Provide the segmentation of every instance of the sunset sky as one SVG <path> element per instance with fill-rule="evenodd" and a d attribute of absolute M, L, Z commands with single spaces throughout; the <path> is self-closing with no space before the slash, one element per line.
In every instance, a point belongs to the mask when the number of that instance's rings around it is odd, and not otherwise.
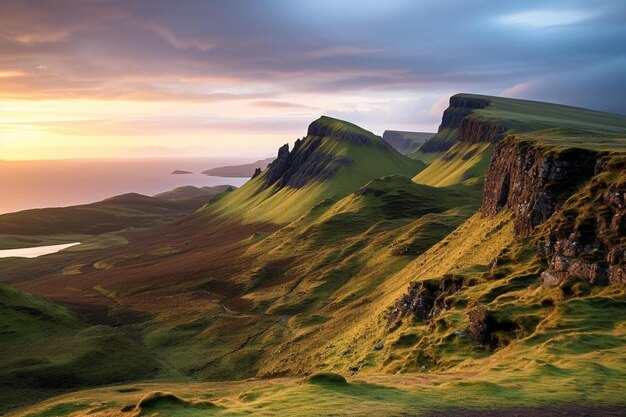
<path fill-rule="evenodd" d="M 385 129 L 435 131 L 450 95 L 462 91 L 543 100 L 626 114 L 626 1 L 451 1 L 375 0 L 71 1 L 0 1 L 0 159 L 35 159 L 93 157 L 236 155 L 254 158 L 273 155 L 277 146 L 304 135 L 309 122 L 323 114 L 347 119 L 381 135 Z"/>

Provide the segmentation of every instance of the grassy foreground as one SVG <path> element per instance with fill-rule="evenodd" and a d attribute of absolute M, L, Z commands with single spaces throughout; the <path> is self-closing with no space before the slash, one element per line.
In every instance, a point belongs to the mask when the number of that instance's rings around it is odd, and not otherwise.
<path fill-rule="evenodd" d="M 520 407 L 531 408 L 566 406 L 574 402 L 599 407 L 617 407 L 625 403 L 617 394 L 612 400 L 604 398 L 602 389 L 607 383 L 606 372 L 590 364 L 575 370 L 563 370 L 567 377 L 556 371 L 546 372 L 530 362 L 528 368 L 512 373 L 501 373 L 491 370 L 482 372 L 360 376 L 346 381 L 336 374 L 322 374 L 312 378 L 256 379 L 238 382 L 192 383 L 170 382 L 140 383 L 87 390 L 57 397 L 9 415 L 14 417 L 81 416 L 103 417 L 108 416 L 287 416 L 418 416 L 460 408 L 482 410 Z M 623 392 L 626 387 L 626 380 L 613 379 L 609 382 L 614 393 Z"/>

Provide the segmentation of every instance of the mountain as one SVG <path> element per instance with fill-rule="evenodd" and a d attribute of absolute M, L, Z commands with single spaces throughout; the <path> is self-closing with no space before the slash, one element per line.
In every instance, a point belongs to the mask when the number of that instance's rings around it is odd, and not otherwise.
<path fill-rule="evenodd" d="M 601 132 L 614 135 L 623 132 L 624 122 L 623 116 L 563 105 L 533 101 L 463 93 L 451 96 L 449 107 L 445 110 L 437 133 L 419 149 L 422 153 L 447 151 L 454 143 L 484 143 L 497 142 L 509 134 L 537 131 L 554 128 Z"/>
<path fill-rule="evenodd" d="M 406 155 L 411 154 L 421 147 L 424 143 L 435 135 L 434 133 L 401 131 L 391 130 L 386 130 L 383 134 L 383 139 L 397 150 Z"/>
<path fill-rule="evenodd" d="M 227 166 L 214 168 L 203 171 L 202 173 L 209 176 L 232 177 L 241 177 L 239 178 L 251 177 L 255 174 L 256 170 L 266 168 L 275 158 L 267 158 L 252 163 L 233 166 Z"/>
<path fill-rule="evenodd" d="M 626 117 L 562 106 L 495 97 L 455 95 L 444 119 L 460 118 L 453 143 L 429 165 L 404 157 L 379 137 L 347 122 L 324 117 L 312 122 L 304 138 L 280 149 L 275 162 L 238 190 L 221 194 L 196 212 L 144 229 L 113 233 L 125 242 L 115 246 L 99 245 L 29 260 L 0 262 L 0 279 L 20 292 L 27 291 L 81 320 L 77 327 L 99 328 L 135 363 L 148 363 L 145 373 L 129 368 L 127 384 L 76 391 L 27 408 L 25 412 L 52 415 L 62 410 L 98 416 L 126 412 L 171 415 L 211 414 L 340 415 L 468 415 L 467 408 L 491 413 L 523 415 L 552 410 L 557 414 L 609 415 L 623 411 L 624 399 L 615 394 L 626 390 L 626 330 L 623 317 L 626 301 Z M 118 381 L 117 374 L 83 378 L 76 366 L 60 366 L 54 375 L 75 390 Z M 64 346 L 65 358 L 81 357 L 83 331 L 75 332 Z M 46 386 L 28 386 L 37 399 L 57 393 Z M 21 369 L 36 363 L 28 352 L 10 367 Z M 3 391 L 15 394 L 12 377 L 4 377 Z M 7 337 L 6 348 L 18 353 L 20 344 Z M 116 356 L 118 349 L 98 340 L 104 351 Z M 34 324 L 31 340 L 38 340 L 40 329 Z"/>
<path fill-rule="evenodd" d="M 235 192 L 220 200 L 212 207 L 208 207 L 212 212 L 234 214 L 242 217 L 247 221 L 268 221 L 282 223 L 292 221 L 320 202 L 327 199 L 337 200 L 349 194 L 372 179 L 394 174 L 408 176 L 413 176 L 425 167 L 424 163 L 407 158 L 395 150 L 380 137 L 353 124 L 328 117 L 323 116 L 310 124 L 306 136 L 296 141 L 292 150 L 286 145 L 280 148 L 276 159 L 261 173 Z"/>

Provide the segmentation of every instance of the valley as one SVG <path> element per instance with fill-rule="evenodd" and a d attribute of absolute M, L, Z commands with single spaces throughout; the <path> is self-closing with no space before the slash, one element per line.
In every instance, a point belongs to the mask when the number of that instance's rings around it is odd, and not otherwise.
<path fill-rule="evenodd" d="M 425 144 L 402 153 L 378 136 L 354 124 L 325 116 L 311 122 L 305 136 L 280 148 L 275 159 L 240 187 L 187 187 L 151 197 L 131 193 L 87 205 L 0 214 L 0 249 L 81 242 L 75 246 L 40 258 L 0 258 L 1 307 L 0 411 L 16 416 L 264 415 L 353 416 L 471 415 L 478 411 L 531 413 L 546 408 L 558 413 L 587 412 L 591 415 L 623 415 L 626 370 L 626 117 L 554 104 L 470 94 L 452 95 L 437 134 L 418 136 Z"/>

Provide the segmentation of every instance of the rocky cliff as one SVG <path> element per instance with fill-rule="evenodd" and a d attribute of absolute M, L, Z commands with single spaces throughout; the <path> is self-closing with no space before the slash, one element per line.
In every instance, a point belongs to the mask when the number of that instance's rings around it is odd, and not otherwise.
<path fill-rule="evenodd" d="M 581 149 L 572 149 L 560 152 L 543 150 L 539 145 L 520 141 L 511 136 L 496 146 L 490 164 L 485 182 L 481 212 L 493 216 L 506 207 L 515 213 L 515 232 L 522 237 L 530 236 L 536 226 L 546 221 L 554 212 L 558 204 L 570 195 L 576 186 L 593 176 L 598 154 L 594 152 Z"/>
<path fill-rule="evenodd" d="M 350 157 L 339 157 L 323 152 L 320 148 L 324 137 L 310 136 L 304 139 L 298 139 L 295 143 L 291 153 L 287 144 L 280 148 L 276 160 L 270 164 L 264 179 L 266 187 L 275 185 L 279 188 L 287 187 L 300 188 L 312 181 L 324 181 L 333 177 L 341 166 L 352 163 Z M 354 136 L 347 140 L 361 141 L 368 138 Z"/>
<path fill-rule="evenodd" d="M 451 97 L 449 107 L 444 111 L 441 124 L 436 135 L 419 149 L 424 152 L 440 152 L 448 150 L 456 141 L 471 143 L 488 142 L 495 142 L 503 139 L 505 133 L 507 128 L 504 124 L 491 121 L 487 121 L 473 116 L 475 110 L 483 109 L 489 106 L 491 102 L 488 98 L 479 96 L 461 95 L 456 95 Z"/>
<path fill-rule="evenodd" d="M 554 285 L 573 280 L 582 280 L 598 285 L 626 283 L 626 174 L 626 157 L 618 158 L 606 158 L 599 159 L 596 169 L 597 175 L 580 191 L 571 197 L 543 228 L 538 244 L 539 252 L 549 261 L 549 268 L 541 275 L 545 285 Z"/>
<path fill-rule="evenodd" d="M 626 230 L 626 181 L 618 179 L 626 166 L 622 158 L 609 157 L 607 153 L 578 148 L 558 149 L 546 148 L 537 143 L 519 141 L 511 136 L 497 145 L 492 157 L 485 183 L 481 212 L 493 216 L 505 208 L 515 213 L 515 233 L 521 237 L 534 236 L 538 238 L 538 250 L 550 266 L 542 275 L 545 284 L 555 285 L 568 280 L 583 280 L 593 284 L 603 285 L 615 282 L 625 282 L 624 249 Z"/>

